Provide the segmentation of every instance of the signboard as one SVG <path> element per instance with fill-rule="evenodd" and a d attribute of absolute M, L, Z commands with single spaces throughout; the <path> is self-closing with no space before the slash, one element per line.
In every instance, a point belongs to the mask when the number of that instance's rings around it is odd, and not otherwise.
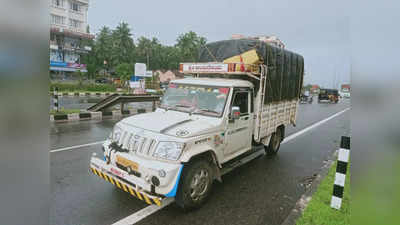
<path fill-rule="evenodd" d="M 209 72 L 228 72 L 228 64 L 220 63 L 195 63 L 197 64 L 189 63 L 183 63 L 181 68 L 183 69 L 182 72 L 194 73 Z"/>
<path fill-rule="evenodd" d="M 86 64 L 72 63 L 67 63 L 67 67 L 74 68 L 86 68 Z"/>
<path fill-rule="evenodd" d="M 68 64 L 65 62 L 50 61 L 50 66 L 61 67 L 67 67 Z"/>
<path fill-rule="evenodd" d="M 146 76 L 144 77 L 152 77 L 152 71 L 150 70 L 148 71 L 146 71 Z"/>
<path fill-rule="evenodd" d="M 50 66 L 55 67 L 62 67 L 78 69 L 81 68 L 85 69 L 86 68 L 86 64 L 72 63 L 54 61 L 50 61 Z"/>
<path fill-rule="evenodd" d="M 140 80 L 138 81 L 131 81 L 129 82 L 130 88 L 137 89 L 137 88 L 142 89 L 146 88 L 145 87 L 145 82 L 144 80 Z"/>
<path fill-rule="evenodd" d="M 135 63 L 135 74 L 136 76 L 140 76 L 145 77 L 146 75 L 146 64 L 142 63 Z"/>
<path fill-rule="evenodd" d="M 132 82 L 142 80 L 143 78 L 138 76 L 132 75 L 130 81 L 134 81 Z"/>

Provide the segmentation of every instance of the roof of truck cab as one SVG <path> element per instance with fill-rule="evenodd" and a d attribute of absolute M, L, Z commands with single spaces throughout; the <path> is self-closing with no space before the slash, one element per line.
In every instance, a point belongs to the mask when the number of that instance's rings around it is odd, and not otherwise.
<path fill-rule="evenodd" d="M 183 79 L 175 80 L 171 81 L 171 83 L 180 84 L 186 84 L 199 85 L 212 86 L 233 87 L 253 87 L 253 84 L 250 82 L 245 80 L 233 79 L 210 78 L 185 78 Z"/>

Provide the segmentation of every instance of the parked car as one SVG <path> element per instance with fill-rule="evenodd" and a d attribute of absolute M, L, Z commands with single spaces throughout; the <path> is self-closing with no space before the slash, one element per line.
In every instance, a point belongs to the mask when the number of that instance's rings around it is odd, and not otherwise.
<path fill-rule="evenodd" d="M 99 83 L 103 84 L 110 83 L 110 81 L 106 78 L 98 78 L 100 79 L 96 79 L 95 82 L 95 83 Z"/>

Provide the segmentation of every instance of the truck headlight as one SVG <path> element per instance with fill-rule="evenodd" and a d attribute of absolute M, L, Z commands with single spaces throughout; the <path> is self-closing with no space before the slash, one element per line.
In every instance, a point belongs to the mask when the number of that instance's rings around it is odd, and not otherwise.
<path fill-rule="evenodd" d="M 110 135 L 110 139 L 114 141 L 119 141 L 120 138 L 122 133 L 122 129 L 120 127 L 116 126 L 114 126 L 113 130 Z"/>
<path fill-rule="evenodd" d="M 184 148 L 184 143 L 172 142 L 165 142 L 161 141 L 157 146 L 156 150 L 154 151 L 153 156 L 156 157 L 171 160 L 176 160 L 180 157 L 181 153 Z"/>

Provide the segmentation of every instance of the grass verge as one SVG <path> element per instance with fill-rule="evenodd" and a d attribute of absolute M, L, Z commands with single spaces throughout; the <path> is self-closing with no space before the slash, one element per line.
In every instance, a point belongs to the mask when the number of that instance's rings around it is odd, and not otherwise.
<path fill-rule="evenodd" d="M 330 207 L 330 202 L 332 197 L 333 187 L 335 177 L 336 169 L 336 161 L 330 169 L 327 176 L 323 179 L 318 188 L 316 192 L 313 194 L 312 199 L 303 213 L 301 217 L 297 220 L 296 225 L 349 225 L 350 223 L 350 165 L 348 167 L 345 184 L 343 199 L 341 209 L 337 210 Z"/>
<path fill-rule="evenodd" d="M 54 110 L 50 110 L 50 115 L 68 114 L 73 113 L 79 113 L 80 111 L 80 109 L 62 109 L 57 112 Z"/>

